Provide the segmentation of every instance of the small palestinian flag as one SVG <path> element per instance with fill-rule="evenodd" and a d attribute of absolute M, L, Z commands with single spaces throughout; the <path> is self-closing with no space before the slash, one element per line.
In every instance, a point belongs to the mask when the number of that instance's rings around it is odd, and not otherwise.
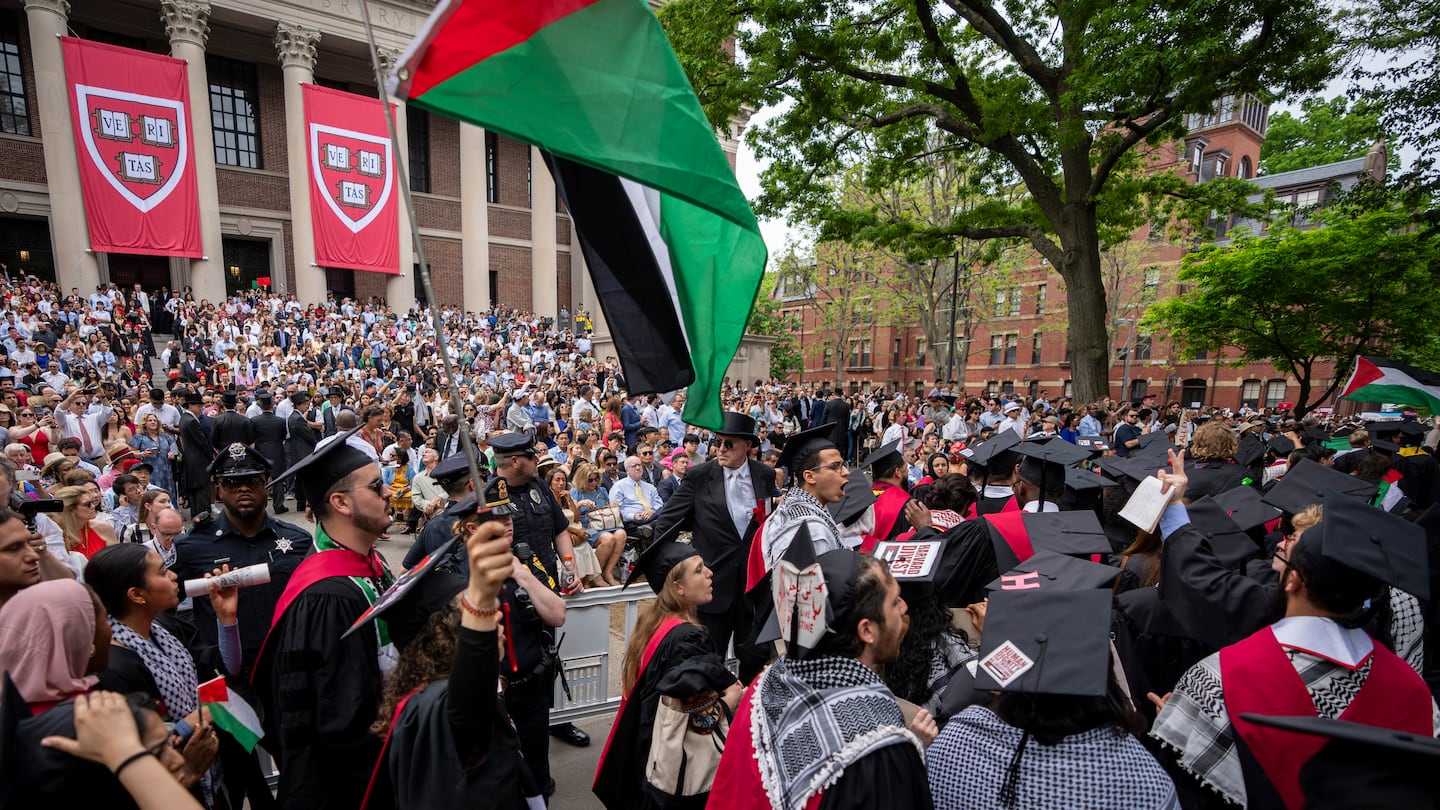
<path fill-rule="evenodd" d="M 253 750 L 264 733 L 257 715 L 251 706 L 239 695 L 229 690 L 223 677 L 217 677 L 198 686 L 200 704 L 209 707 L 214 725 L 229 734 L 249 752 Z"/>
<path fill-rule="evenodd" d="M 473 124 L 541 148 L 574 225 L 632 393 L 666 392 L 690 386 L 683 417 L 689 423 L 714 429 L 722 427 L 721 384 L 739 344 L 763 275 L 767 252 L 756 222 L 712 127 L 646 0 L 448 0 L 439 4 L 403 58 L 389 90 L 414 106 Z"/>
<path fill-rule="evenodd" d="M 1440 374 L 1416 369 L 1384 358 L 1360 355 L 1356 360 L 1356 367 L 1341 393 L 1340 399 L 1363 402 L 1406 405 L 1429 409 L 1432 414 L 1440 414 Z"/>

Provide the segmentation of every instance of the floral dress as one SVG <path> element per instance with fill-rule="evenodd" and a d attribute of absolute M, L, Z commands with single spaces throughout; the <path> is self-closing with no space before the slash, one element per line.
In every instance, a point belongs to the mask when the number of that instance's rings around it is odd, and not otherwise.
<path fill-rule="evenodd" d="M 179 495 L 176 489 L 171 454 L 176 452 L 175 440 L 168 434 L 162 433 L 157 437 L 142 433 L 134 436 L 129 442 L 130 446 L 139 451 L 143 460 L 152 466 L 151 483 L 166 490 L 174 501 Z M 148 451 L 157 451 L 150 455 L 144 455 Z"/>

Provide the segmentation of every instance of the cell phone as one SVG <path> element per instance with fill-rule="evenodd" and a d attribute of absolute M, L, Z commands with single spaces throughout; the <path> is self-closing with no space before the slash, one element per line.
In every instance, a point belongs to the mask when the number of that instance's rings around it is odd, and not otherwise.
<path fill-rule="evenodd" d="M 17 470 L 15 476 L 16 481 L 25 482 L 31 482 L 38 481 L 41 477 L 39 472 L 34 470 Z"/>

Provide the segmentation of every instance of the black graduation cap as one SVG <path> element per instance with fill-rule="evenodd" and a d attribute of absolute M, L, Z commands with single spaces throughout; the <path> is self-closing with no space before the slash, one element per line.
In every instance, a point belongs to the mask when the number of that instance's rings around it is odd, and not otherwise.
<path fill-rule="evenodd" d="M 872 466 L 877 477 L 881 477 L 885 473 L 904 462 L 904 457 L 900 450 L 901 440 L 897 439 L 889 443 L 882 445 L 868 455 L 858 466 L 862 469 Z"/>
<path fill-rule="evenodd" d="M 1424 436 L 1429 432 L 1429 428 L 1421 423 L 1414 421 L 1406 421 L 1401 423 L 1400 433 L 1406 436 Z"/>
<path fill-rule="evenodd" d="M 1245 433 L 1241 438 L 1233 457 L 1237 463 L 1244 467 L 1251 467 L 1258 463 L 1264 456 L 1267 448 L 1264 442 L 1252 433 Z"/>
<path fill-rule="evenodd" d="M 1109 631 L 1112 594 L 1099 588 L 1079 590 L 996 590 L 990 596 L 975 682 L 977 689 L 1058 695 L 1101 696 L 1107 694 L 1110 665 Z"/>
<path fill-rule="evenodd" d="M 1107 441 L 1100 437 L 1077 437 L 1075 441 L 1076 446 L 1080 448 L 1088 451 L 1092 454 L 1102 453 L 1112 449 Z"/>
<path fill-rule="evenodd" d="M 1073 590 L 1082 590 L 1094 588 L 1110 588 L 1122 571 L 1119 567 L 1099 564 L 1079 558 L 1047 550 L 1040 551 L 987 585 L 987 590 L 996 591 L 1038 590 L 1042 591 Z"/>
<path fill-rule="evenodd" d="M 862 469 L 856 469 L 851 471 L 840 501 L 825 505 L 833 517 L 840 525 L 850 525 L 862 515 L 877 500 L 870 481 Z"/>
<path fill-rule="evenodd" d="M 1279 434 L 1269 437 L 1268 444 L 1269 448 L 1279 455 L 1288 457 L 1296 448 L 1295 443 L 1287 437 Z"/>
<path fill-rule="evenodd" d="M 1376 484 L 1336 471 L 1310 459 L 1304 459 L 1290 469 L 1262 498 L 1264 502 L 1292 515 L 1297 514 L 1309 506 L 1323 503 L 1328 492 L 1336 492 L 1369 503 L 1375 496 L 1378 488 Z"/>
<path fill-rule="evenodd" d="M 1257 490 L 1248 486 L 1238 486 L 1212 496 L 1215 503 L 1219 505 L 1241 530 L 1248 531 L 1280 517 L 1280 510 L 1265 503 Z"/>
<path fill-rule="evenodd" d="M 802 471 L 795 468 L 799 463 L 822 450 L 836 448 L 830 438 L 833 434 L 833 425 L 826 424 L 800 431 L 789 437 L 777 460 L 777 466 L 789 471 L 791 479 L 798 483 Z"/>
<path fill-rule="evenodd" d="M 1089 470 L 1084 470 L 1074 467 L 1066 467 L 1065 472 L 1065 483 L 1066 487 L 1077 492 L 1083 492 L 1102 488 L 1118 486 L 1117 482 L 1106 477 Z"/>
<path fill-rule="evenodd" d="M 1131 450 L 1130 457 L 1138 457 L 1167 459 L 1169 451 L 1175 448 L 1169 439 L 1169 435 L 1162 431 L 1155 431 L 1141 436 L 1139 445 Z"/>
<path fill-rule="evenodd" d="M 1377 438 L 1370 441 L 1370 446 L 1372 449 L 1381 450 L 1391 454 L 1398 453 L 1400 447 L 1397 443 Z"/>
<path fill-rule="evenodd" d="M 409 570 L 399 576 L 372 605 L 357 618 L 341 637 L 347 637 L 372 620 L 384 616 L 390 638 L 401 649 L 417 634 L 431 614 L 441 608 L 463 588 L 467 581 L 465 576 L 443 571 L 432 572 L 440 561 L 448 557 L 454 545 L 462 540 L 456 535 L 443 543 Z"/>
<path fill-rule="evenodd" d="M 1112 456 L 1105 456 L 1095 462 L 1098 467 L 1117 481 L 1123 483 L 1127 479 L 1137 483 L 1155 475 L 1157 471 L 1164 465 L 1158 464 L 1155 459 Z"/>
<path fill-rule="evenodd" d="M 1399 433 L 1403 427 L 1401 421 L 1371 421 L 1365 423 L 1366 430 L 1372 437 Z"/>
<path fill-rule="evenodd" d="M 642 574 L 653 592 L 658 596 L 661 591 L 670 572 L 676 565 L 701 553 L 690 544 L 677 541 L 681 524 L 677 523 L 667 532 L 659 538 L 655 539 L 636 560 L 634 568 L 623 585 L 626 589 Z"/>
<path fill-rule="evenodd" d="M 1434 770 L 1440 758 L 1440 742 L 1431 737 L 1357 722 L 1313 716 L 1273 716 L 1245 713 L 1240 718 L 1250 722 L 1297 733 L 1329 738 L 1328 742 L 1301 767 L 1299 776 L 1306 807 L 1318 810 L 1366 810 L 1377 807 L 1431 808 L 1440 806 L 1440 784 L 1434 779 Z"/>
<path fill-rule="evenodd" d="M 1333 438 L 1345 438 L 1356 432 L 1361 426 L 1350 424 L 1341 427 L 1334 432 Z"/>
<path fill-rule="evenodd" d="M 1020 443 L 1021 439 L 1013 430 L 1005 430 L 990 439 L 972 444 L 960 452 L 969 464 L 980 467 L 988 471 L 1000 471 L 1014 464 L 1013 448 Z"/>
<path fill-rule="evenodd" d="M 776 640 L 786 641 L 786 655 L 803 660 L 832 628 L 844 620 L 851 608 L 858 572 L 859 556 L 851 549 L 830 550 L 816 559 L 808 525 L 803 523 L 771 573 L 772 612 L 755 640 L 762 645 Z"/>
<path fill-rule="evenodd" d="M 1014 447 L 1014 451 L 1022 456 L 1019 471 L 1021 478 L 1037 485 L 1040 491 L 1039 501 L 1044 504 L 1047 490 L 1063 484 L 1065 476 L 1065 468 L 1088 459 L 1091 454 L 1057 437 L 1042 441 L 1023 441 Z"/>
<path fill-rule="evenodd" d="M 1247 560 L 1260 554 L 1261 549 L 1249 535 L 1227 514 L 1227 510 L 1212 497 L 1205 496 L 1190 503 L 1187 508 L 1191 523 L 1207 540 L 1211 550 L 1222 564 L 1228 567 L 1237 566 Z"/>
<path fill-rule="evenodd" d="M 359 430 L 358 426 L 335 436 L 304 458 L 294 464 L 272 480 L 272 486 L 280 484 L 295 477 L 306 492 L 307 501 L 320 502 L 333 486 L 354 471 L 362 468 L 367 464 L 376 464 L 373 458 L 362 451 L 348 444 L 347 439 Z"/>
<path fill-rule="evenodd" d="M 1324 516 L 1318 527 L 1321 554 L 1329 559 L 1366 574 L 1425 601 L 1429 599 L 1429 565 L 1425 530 L 1417 525 L 1353 497 L 1332 490 L 1323 496 Z M 1315 531 L 1306 531 L 1306 539 Z"/>
<path fill-rule="evenodd" d="M 1302 435 L 1306 444 L 1319 443 L 1323 443 L 1329 440 L 1330 436 L 1323 429 L 1313 426 L 1307 426 Z"/>
<path fill-rule="evenodd" d="M 1065 512 L 1039 513 L 1026 513 L 1021 517 L 1035 551 L 1050 551 L 1067 555 L 1085 556 L 1112 552 L 1111 545 L 1097 516 L 1090 510 Z"/>

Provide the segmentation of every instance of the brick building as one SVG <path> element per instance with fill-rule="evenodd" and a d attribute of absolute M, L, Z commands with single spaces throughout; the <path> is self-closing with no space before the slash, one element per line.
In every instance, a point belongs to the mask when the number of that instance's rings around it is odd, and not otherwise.
<path fill-rule="evenodd" d="M 399 309 L 422 297 L 409 224 L 400 216 L 400 276 L 322 268 L 313 263 L 302 112 L 300 85 L 308 82 L 370 96 L 376 93 L 359 0 L 0 0 L 0 261 L 88 293 L 99 282 L 194 288 L 197 297 L 214 301 L 262 276 L 308 303 L 327 295 L 381 295 Z M 496 303 L 556 317 L 561 307 L 599 312 L 578 250 L 572 251 L 571 225 L 537 150 L 519 142 L 397 103 L 398 154 L 404 155 L 436 296 L 441 302 L 478 310 Z M 183 59 L 187 61 L 204 257 L 199 260 L 90 252 L 58 36 L 66 34 Z M 382 65 L 392 65 L 434 6 L 426 0 L 370 0 Z M 733 164 L 737 140 L 723 142 Z"/>
<path fill-rule="evenodd" d="M 1275 406 L 1299 391 L 1295 380 L 1269 364 L 1228 365 L 1235 351 L 1181 360 L 1175 346 L 1162 335 L 1148 335 L 1136 328 L 1149 303 L 1181 291 L 1175 279 L 1185 249 L 1167 241 L 1159 229 L 1142 228 L 1129 242 L 1103 257 L 1112 334 L 1111 396 L 1138 399 L 1149 391 L 1168 401 L 1230 408 Z M 964 356 L 963 390 L 969 395 L 1004 393 L 1070 395 L 1071 381 L 1066 335 L 1066 300 L 1063 280 L 1035 255 L 1002 289 L 991 289 L 975 304 L 986 311 L 971 335 L 957 334 L 957 366 Z M 1248 179 L 1293 205 L 1298 224 L 1304 225 L 1305 209 L 1323 204 L 1327 197 L 1353 185 L 1364 173 L 1383 179 L 1385 151 L 1379 144 L 1365 157 L 1292 172 L 1255 177 L 1269 108 L 1255 99 L 1227 97 L 1217 103 L 1214 114 L 1189 116 L 1186 138 L 1154 150 L 1149 157 L 1155 171 L 1176 171 L 1196 184 L 1221 176 Z M 815 290 L 781 280 L 774 292 L 784 311 L 800 319 L 799 339 L 806 363 L 800 380 L 813 385 L 832 385 L 838 374 L 845 389 L 864 391 L 879 388 L 926 391 L 944 376 L 945 346 L 928 347 L 921 328 L 858 324 L 847 331 L 843 348 L 818 326 Z M 1212 222 L 1217 238 L 1224 241 L 1235 227 L 1257 225 L 1228 220 Z M 1327 384 L 1334 366 L 1326 366 L 1316 377 Z"/>

